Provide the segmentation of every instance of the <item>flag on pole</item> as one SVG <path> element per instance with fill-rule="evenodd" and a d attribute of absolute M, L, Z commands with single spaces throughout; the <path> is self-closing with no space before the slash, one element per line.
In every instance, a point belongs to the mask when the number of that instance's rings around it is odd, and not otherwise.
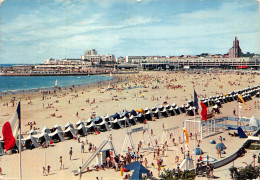
<path fill-rule="evenodd" d="M 194 105 L 197 111 L 199 108 L 198 103 L 198 99 L 196 91 L 194 89 Z"/>
<path fill-rule="evenodd" d="M 201 103 L 202 111 L 201 112 L 202 120 L 205 120 L 206 122 L 207 118 L 207 107 L 202 101 Z"/>
<path fill-rule="evenodd" d="M 238 95 L 238 102 L 242 102 L 245 106 L 247 108 L 248 108 L 244 100 L 243 101 L 243 97 L 240 95 Z"/>
<path fill-rule="evenodd" d="M 19 130 L 21 125 L 20 120 L 21 120 L 20 115 L 20 101 L 19 101 L 16 112 L 13 118 L 9 121 L 8 121 L 3 125 L 2 132 L 4 143 L 4 149 L 6 149 L 6 151 L 14 147 L 15 146 L 18 133 L 18 129 Z"/>

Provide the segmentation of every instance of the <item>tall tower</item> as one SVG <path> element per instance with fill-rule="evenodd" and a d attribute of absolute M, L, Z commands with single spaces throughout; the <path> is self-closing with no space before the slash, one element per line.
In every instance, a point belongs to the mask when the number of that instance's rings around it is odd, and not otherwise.
<path fill-rule="evenodd" d="M 234 41 L 233 42 L 233 46 L 229 51 L 229 58 L 237 58 L 242 56 L 242 52 L 240 46 L 239 47 L 239 42 L 237 38 L 237 36 L 236 36 Z"/>

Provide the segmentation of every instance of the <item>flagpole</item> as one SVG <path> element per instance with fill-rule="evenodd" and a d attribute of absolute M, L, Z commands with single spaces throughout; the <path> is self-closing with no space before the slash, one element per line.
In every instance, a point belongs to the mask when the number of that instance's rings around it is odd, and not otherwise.
<path fill-rule="evenodd" d="M 20 98 L 19 101 L 18 106 L 20 103 L 20 113 L 19 126 L 19 157 L 20 171 L 20 180 L 22 180 L 22 173 L 21 158 L 21 106 L 20 102 L 21 102 Z"/>
<path fill-rule="evenodd" d="M 194 161 L 195 169 L 194 167 L 195 171 L 195 175 L 196 173 L 196 138 L 197 140 L 196 136 L 197 138 L 196 131 L 196 110 L 198 107 L 198 99 L 197 94 L 195 90 L 195 88 L 193 85 L 194 91 L 194 103 L 195 107 L 194 112 L 194 147 L 195 145 L 194 150 Z M 195 96 L 196 94 L 196 98 Z"/>

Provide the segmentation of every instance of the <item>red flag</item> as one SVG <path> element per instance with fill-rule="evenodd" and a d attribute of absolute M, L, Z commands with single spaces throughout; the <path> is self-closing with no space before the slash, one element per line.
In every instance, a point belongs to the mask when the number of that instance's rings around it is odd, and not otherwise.
<path fill-rule="evenodd" d="M 6 122 L 3 126 L 2 131 L 4 143 L 4 149 L 6 149 L 6 151 L 14 147 L 15 146 L 18 133 L 18 131 L 20 127 L 20 103 L 19 101 L 18 106 L 16 112 L 14 116 L 11 120 Z"/>
<path fill-rule="evenodd" d="M 201 112 L 202 120 L 205 120 L 206 122 L 207 118 L 207 106 L 201 102 L 202 111 Z"/>

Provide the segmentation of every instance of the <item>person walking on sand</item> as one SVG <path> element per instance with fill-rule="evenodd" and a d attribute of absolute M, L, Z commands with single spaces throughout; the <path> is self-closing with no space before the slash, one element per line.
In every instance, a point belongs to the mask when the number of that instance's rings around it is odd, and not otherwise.
<path fill-rule="evenodd" d="M 62 170 L 62 157 L 61 155 L 59 160 L 60 164 L 60 170 Z"/>
<path fill-rule="evenodd" d="M 221 146 L 219 146 L 217 150 L 218 158 L 220 157 L 221 159 Z"/>
<path fill-rule="evenodd" d="M 233 115 L 236 116 L 236 111 L 234 107 L 233 111 Z"/>
<path fill-rule="evenodd" d="M 47 166 L 47 172 L 49 176 L 50 170 L 50 165 Z"/>
<path fill-rule="evenodd" d="M 72 153 L 73 155 L 72 147 L 70 147 L 69 156 L 70 156 L 70 160 L 72 160 Z"/>
<path fill-rule="evenodd" d="M 81 153 L 84 153 L 84 142 L 82 140 L 81 147 Z"/>

